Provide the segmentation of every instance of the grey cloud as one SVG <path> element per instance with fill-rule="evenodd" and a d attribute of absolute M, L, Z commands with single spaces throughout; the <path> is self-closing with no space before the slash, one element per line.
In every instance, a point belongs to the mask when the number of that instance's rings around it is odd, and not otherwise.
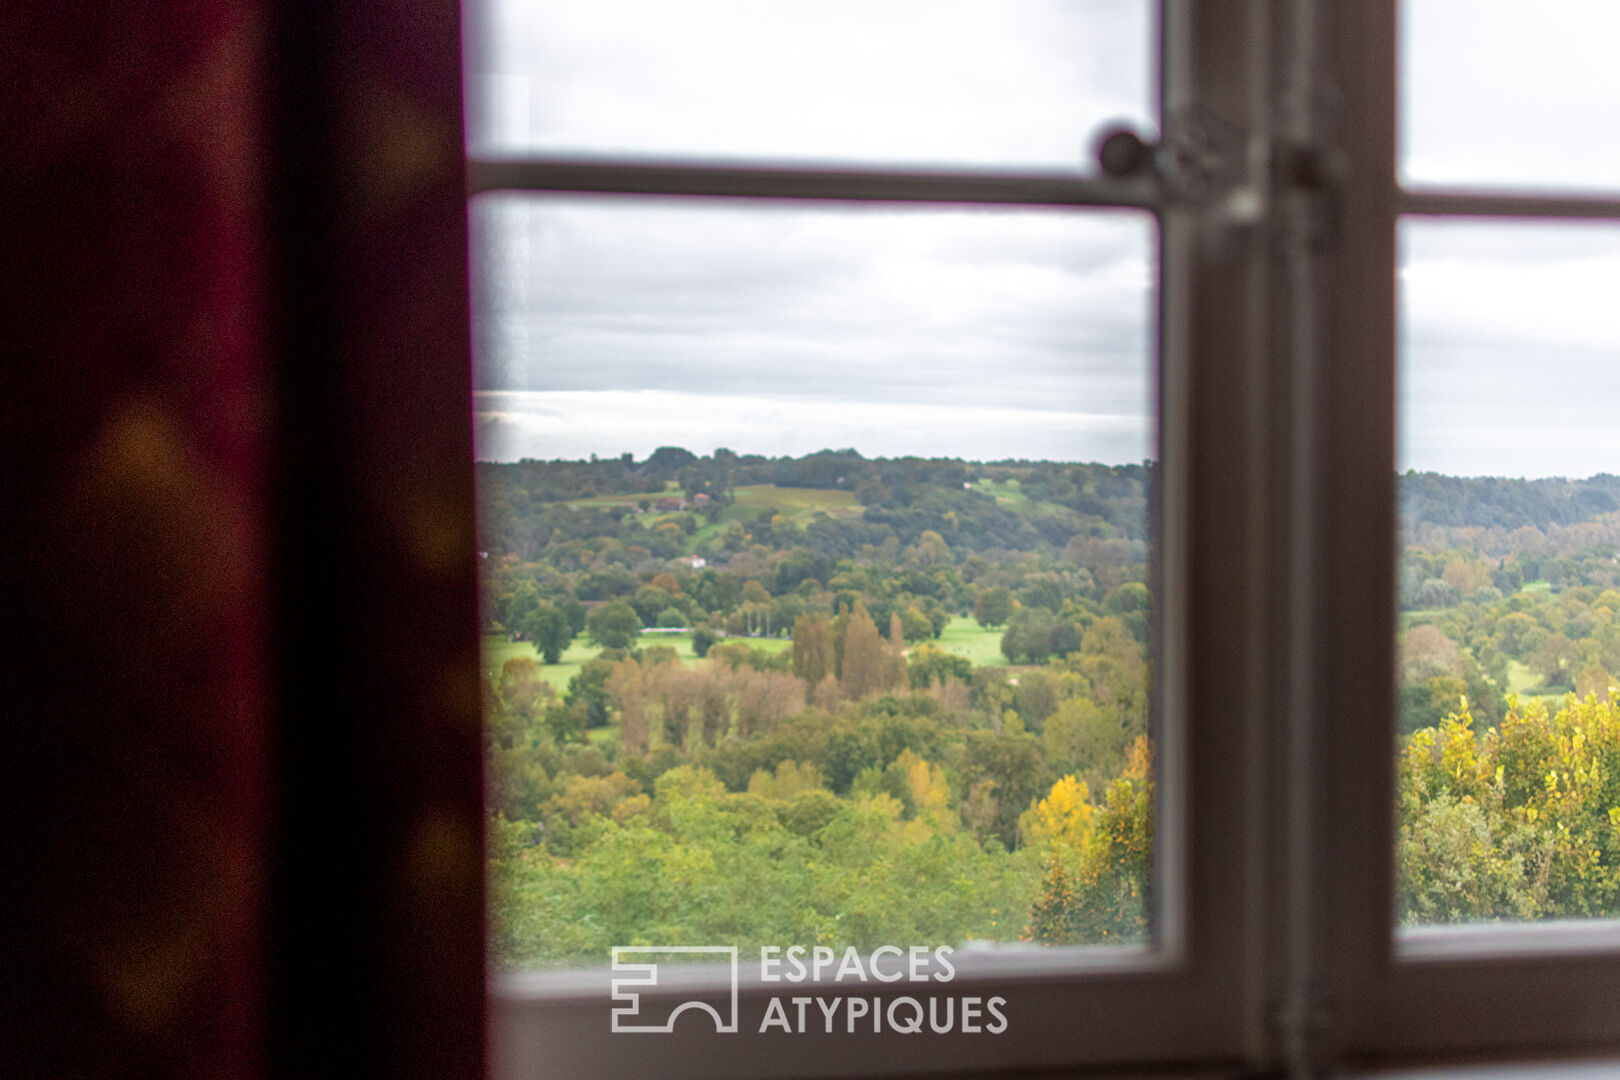
<path fill-rule="evenodd" d="M 1400 343 L 1400 458 L 1402 466 L 1465 474 L 1580 475 L 1620 470 L 1620 428 L 1612 422 L 1613 403 L 1620 399 L 1620 313 L 1612 301 L 1614 283 L 1620 280 L 1620 227 L 1539 222 L 1414 221 L 1403 226 Z"/>
<path fill-rule="evenodd" d="M 689 392 L 797 395 L 829 400 L 968 402 L 1031 408 L 1092 404 L 1140 414 L 1147 406 L 1151 229 L 1146 219 L 1119 215 L 856 211 L 703 203 L 694 207 L 569 200 L 559 204 L 505 202 L 476 211 L 485 272 L 498 281 L 478 296 L 479 386 L 486 389 L 583 390 L 669 389 Z"/>
<path fill-rule="evenodd" d="M 1615 79 L 1613 49 L 1620 36 L 1620 6 L 1609 0 L 1542 0 L 1531 7 L 1520 0 L 1406 0 L 1401 5 L 1403 90 L 1401 120 L 1403 176 L 1413 182 L 1448 185 L 1583 188 L 1620 186 L 1620 142 L 1606 137 L 1620 108 L 1620 80 Z"/>
<path fill-rule="evenodd" d="M 953 437 L 973 452 L 1138 459 L 1152 386 L 1152 222 L 1111 213 L 854 209 L 694 200 L 486 195 L 474 200 L 476 383 L 480 388 L 597 393 L 623 411 L 535 397 L 518 412 L 480 415 L 480 446 L 614 450 L 665 431 L 702 448 L 704 431 L 721 428 L 767 452 L 869 444 L 911 438 L 918 452 Z M 1095 124 L 1118 115 L 1151 124 L 1149 5 L 1141 0 L 889 0 L 693 0 L 677 5 L 605 0 L 490 0 L 468 59 L 472 146 L 484 152 L 572 149 L 1047 167 L 1079 164 Z M 1402 464 L 1465 473 L 1620 472 L 1620 446 L 1605 435 L 1620 386 L 1620 309 L 1609 298 L 1620 275 L 1620 228 L 1422 221 L 1402 227 L 1401 440 Z M 1529 21 L 1519 0 L 1404 0 L 1403 166 L 1413 182 L 1564 187 L 1620 185 L 1620 141 L 1599 138 L 1620 111 L 1620 84 L 1607 53 L 1620 33 L 1620 6 L 1605 0 L 1543 0 Z M 1051 409 L 1136 419 L 1133 434 L 1079 425 L 1068 442 Z M 737 394 L 796 405 L 751 405 L 748 418 L 697 411 L 701 396 Z M 612 396 L 637 389 L 683 395 L 680 404 L 639 410 Z M 887 402 L 910 410 L 889 426 L 854 406 Z M 977 429 L 961 408 L 1002 409 Z M 594 417 L 601 447 L 567 410 Z M 994 424 L 1023 435 L 1022 452 Z"/>
<path fill-rule="evenodd" d="M 491 0 L 472 30 L 469 60 L 474 146 L 498 152 L 537 148 L 882 160 L 1077 165 L 1098 123 L 1123 114 L 1141 123 L 1150 120 L 1151 5 L 1143 0 L 834 0 L 688 0 L 678 5 L 601 0 Z"/>

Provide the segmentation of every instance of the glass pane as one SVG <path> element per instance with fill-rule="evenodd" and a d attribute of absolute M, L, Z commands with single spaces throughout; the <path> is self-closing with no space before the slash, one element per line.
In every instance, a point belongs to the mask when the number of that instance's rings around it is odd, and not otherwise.
<path fill-rule="evenodd" d="M 1154 5 L 1141 0 L 770 0 L 686 0 L 680 4 L 627 0 L 492 0 L 478 6 L 467 63 L 470 144 L 474 153 L 510 154 L 524 151 L 810 159 L 1089 168 L 1093 133 L 1106 121 L 1125 120 L 1151 130 L 1154 123 Z"/>
<path fill-rule="evenodd" d="M 1155 445 L 1155 364 L 1149 347 L 1157 240 L 1151 216 L 1132 213 L 832 208 L 610 197 L 547 199 L 492 195 L 474 201 L 477 415 L 493 841 L 492 956 L 503 967 L 604 965 L 617 945 L 736 946 L 752 968 L 761 948 L 896 949 L 1146 941 L 1153 804 L 1148 702 L 1148 504 Z"/>
<path fill-rule="evenodd" d="M 1620 278 L 1620 227 L 1604 225 L 1406 221 L 1401 230 L 1400 564 L 1398 916 L 1401 925 L 1620 916 L 1620 514 L 1620 428 L 1613 416 L 1620 389 L 1620 316 L 1609 285 Z"/>
<path fill-rule="evenodd" d="M 1403 182 L 1432 185 L 1538 189 L 1620 189 L 1620 141 L 1608 136 L 1620 111 L 1620 78 L 1616 78 L 1613 52 L 1620 35 L 1620 7 L 1609 0 L 1543 0 L 1531 5 L 1515 0 L 1403 0 L 1402 17 L 1400 176 Z"/>

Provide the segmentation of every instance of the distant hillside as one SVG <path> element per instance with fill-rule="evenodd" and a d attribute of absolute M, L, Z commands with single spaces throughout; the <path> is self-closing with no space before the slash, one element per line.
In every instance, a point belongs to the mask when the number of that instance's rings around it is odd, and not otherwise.
<path fill-rule="evenodd" d="M 1400 511 L 1405 522 L 1450 527 L 1498 527 L 1511 530 L 1528 525 L 1545 531 L 1551 525 L 1567 525 L 1596 520 L 1599 516 L 1620 509 L 1620 476 L 1602 473 L 1585 480 L 1553 479 L 1527 480 L 1495 477 L 1461 478 L 1432 473 L 1409 472 L 1400 478 Z"/>
<path fill-rule="evenodd" d="M 1138 548 L 1146 542 L 1151 467 L 1026 461 L 990 463 L 920 458 L 868 459 L 852 449 L 822 451 L 796 458 L 738 454 L 723 449 L 703 458 L 666 446 L 641 463 L 628 456 L 588 461 L 481 463 L 477 466 L 483 550 L 534 560 L 573 542 L 611 536 L 667 559 L 676 555 L 722 556 L 742 542 L 775 550 L 799 548 L 824 559 L 849 558 L 864 548 L 915 544 L 929 531 L 943 538 L 958 561 L 978 551 L 1061 549 L 1075 540 L 1124 541 Z"/>

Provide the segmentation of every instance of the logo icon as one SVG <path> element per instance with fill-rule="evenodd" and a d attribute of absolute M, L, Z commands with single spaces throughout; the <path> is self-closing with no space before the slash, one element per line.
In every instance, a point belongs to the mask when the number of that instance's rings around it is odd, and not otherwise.
<path fill-rule="evenodd" d="M 734 1033 L 738 1031 L 738 947 L 733 946 L 616 946 L 612 948 L 611 970 L 615 976 L 611 981 L 611 999 L 617 1003 L 612 1010 L 612 1032 L 617 1033 L 670 1033 L 680 1015 L 689 1010 L 705 1012 L 714 1019 L 716 1033 Z M 660 1004 L 658 1012 L 663 1017 L 662 1022 L 641 1013 L 641 988 L 653 989 L 659 985 L 659 958 L 710 960 L 717 954 L 728 956 L 730 965 L 730 986 L 729 1009 L 725 1014 L 708 1002 L 692 999 L 679 1002 L 666 1014 Z"/>

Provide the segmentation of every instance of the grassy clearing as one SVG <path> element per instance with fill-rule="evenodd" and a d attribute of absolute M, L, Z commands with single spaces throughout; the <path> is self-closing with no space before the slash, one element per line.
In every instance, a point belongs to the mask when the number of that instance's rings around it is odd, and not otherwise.
<path fill-rule="evenodd" d="M 1022 492 L 1020 483 L 1016 478 L 999 481 L 981 477 L 976 484 L 976 490 L 994 497 L 999 505 L 1014 509 L 1026 508 L 1031 501 Z"/>
<path fill-rule="evenodd" d="M 1072 516 L 1076 511 L 1059 503 L 1048 501 L 1035 501 L 1023 492 L 1020 480 L 1013 478 L 998 480 L 980 477 L 974 486 L 974 490 L 993 497 L 1001 509 L 1021 514 Z"/>
<path fill-rule="evenodd" d="M 720 522 L 700 525 L 695 534 L 682 537 L 681 552 L 690 555 L 701 543 L 714 537 L 728 524 L 751 522 L 763 512 L 779 513 L 797 525 L 807 524 L 818 511 L 840 518 L 858 517 L 863 510 L 851 491 L 785 487 L 766 484 L 741 486 L 733 489 L 734 503 L 724 509 Z M 595 507 L 636 506 L 642 501 L 654 502 L 663 497 L 679 497 L 681 493 L 672 483 L 666 492 L 647 494 L 618 494 L 580 497 L 557 504 L 578 508 Z M 675 521 L 695 510 L 641 513 L 636 522 L 649 531 L 666 521 Z"/>
<path fill-rule="evenodd" d="M 739 486 L 733 489 L 734 503 L 727 508 L 726 519 L 753 519 L 763 510 L 769 509 L 792 516 L 802 514 L 807 516 L 820 509 L 832 513 L 859 513 L 862 508 L 851 491 L 831 489 L 780 487 L 769 484 Z M 665 497 L 681 497 L 676 485 L 672 485 L 663 493 L 627 493 L 577 497 L 560 502 L 570 506 L 592 506 L 637 505 L 642 501 L 654 502 Z M 650 525 L 674 517 L 674 512 L 647 514 L 645 519 Z M 1016 491 L 1017 481 L 1011 481 L 1012 488 Z"/>
<path fill-rule="evenodd" d="M 694 534 L 688 537 L 683 545 L 683 554 L 691 554 L 696 551 L 698 546 L 716 536 L 720 533 L 722 527 L 718 524 L 707 524 L 699 527 Z"/>
<path fill-rule="evenodd" d="M 1524 696 L 1530 695 L 1535 687 L 1540 681 L 1539 677 L 1530 671 L 1523 662 L 1510 659 L 1507 664 L 1508 678 L 1507 692 Z"/>
<path fill-rule="evenodd" d="M 1002 655 L 1000 644 L 1003 631 L 999 629 L 985 630 L 970 616 L 957 616 L 952 618 L 935 644 L 944 651 L 968 657 L 977 666 L 1005 666 L 1010 662 Z"/>
<path fill-rule="evenodd" d="M 483 636 L 482 646 L 483 666 L 493 682 L 498 682 L 502 665 L 513 657 L 525 657 L 539 661 L 540 657 L 531 642 L 511 642 L 504 633 Z M 561 696 L 569 682 L 585 663 L 600 651 L 585 638 L 576 638 L 557 665 L 542 665 L 542 675 Z M 690 633 L 674 634 L 644 634 L 639 641 L 642 647 L 661 645 L 673 647 L 682 663 L 689 665 L 697 661 Z M 791 640 L 783 638 L 742 638 L 733 639 L 774 654 L 791 647 Z"/>
<path fill-rule="evenodd" d="M 810 520 L 817 511 L 823 511 L 834 517 L 857 517 L 863 510 L 851 491 L 804 488 L 780 487 L 773 485 L 749 485 L 733 488 L 734 503 L 723 512 L 725 522 L 754 520 L 764 510 L 781 514 L 789 520 L 802 524 Z"/>
<path fill-rule="evenodd" d="M 635 506 L 642 500 L 656 500 L 666 496 L 656 493 L 620 493 L 616 494 L 576 497 L 562 502 L 571 507 L 593 507 L 622 505 Z"/>
<path fill-rule="evenodd" d="M 693 663 L 698 659 L 693 649 L 691 633 L 687 632 L 681 633 L 642 633 L 639 644 L 641 648 L 663 645 L 675 648 L 678 659 L 687 664 Z M 768 653 L 775 653 L 791 648 L 791 640 L 787 638 L 758 638 L 741 636 L 722 640 L 739 641 Z"/>
<path fill-rule="evenodd" d="M 1542 689 L 1543 681 L 1541 676 L 1531 671 L 1523 662 L 1509 659 L 1507 667 L 1508 675 L 1507 693 L 1517 695 L 1523 703 L 1536 698 L 1542 699 L 1553 710 L 1560 704 L 1565 696 L 1563 692 L 1547 692 Z"/>
<path fill-rule="evenodd" d="M 504 633 L 483 636 L 482 651 L 484 669 L 494 683 L 499 681 L 501 668 L 508 659 L 525 657 L 539 661 L 540 656 L 531 642 L 511 642 Z M 560 695 L 583 664 L 598 653 L 596 647 L 581 638 L 574 640 L 557 665 L 542 665 L 543 676 Z"/>
<path fill-rule="evenodd" d="M 1432 623 L 1436 625 L 1457 609 L 1453 608 L 1432 608 L 1428 609 L 1418 609 L 1402 612 L 1398 615 L 1397 626 L 1400 631 L 1405 632 L 1415 626 Z"/>
<path fill-rule="evenodd" d="M 750 646 L 772 654 L 791 649 L 792 645 L 791 638 L 740 637 L 725 639 L 727 640 L 740 641 Z"/>
<path fill-rule="evenodd" d="M 677 485 L 670 481 L 663 492 L 649 492 L 615 493 L 602 495 L 582 496 L 559 501 L 550 505 L 589 506 L 637 505 L 642 501 L 655 502 L 659 499 L 681 495 Z"/>

